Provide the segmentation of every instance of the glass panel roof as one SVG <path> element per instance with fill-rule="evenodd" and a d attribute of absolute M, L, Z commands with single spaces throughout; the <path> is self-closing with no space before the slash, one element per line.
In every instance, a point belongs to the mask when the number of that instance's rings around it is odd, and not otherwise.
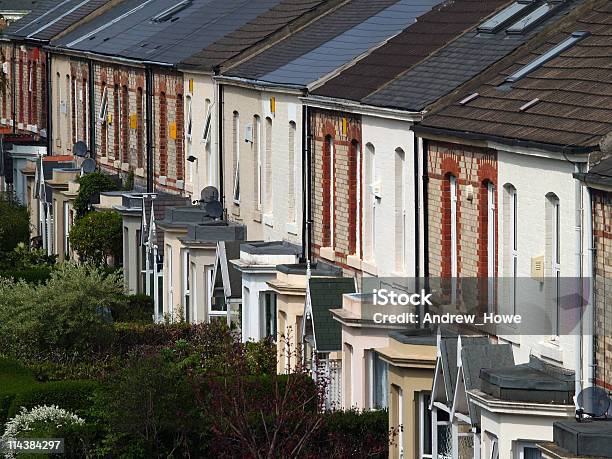
<path fill-rule="evenodd" d="M 532 2 L 515 2 L 510 5 L 486 21 L 478 27 L 478 31 L 482 32 L 495 33 L 506 24 L 513 20 L 518 16 L 529 10 L 532 6 Z"/>

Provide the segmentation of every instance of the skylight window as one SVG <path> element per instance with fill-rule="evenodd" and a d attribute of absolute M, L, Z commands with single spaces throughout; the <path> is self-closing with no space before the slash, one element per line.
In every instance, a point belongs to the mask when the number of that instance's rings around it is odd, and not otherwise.
<path fill-rule="evenodd" d="M 471 101 L 475 99 L 479 96 L 479 93 L 476 92 L 476 93 L 471 94 L 459 101 L 460 106 L 461 105 L 464 105 Z"/>
<path fill-rule="evenodd" d="M 513 23 L 517 19 L 534 7 L 533 2 L 517 2 L 519 1 L 513 3 L 486 21 L 477 28 L 478 32 L 491 33 L 496 33 L 508 24 Z"/>
<path fill-rule="evenodd" d="M 591 33 L 584 31 L 576 31 L 568 38 L 526 65 L 505 79 L 505 83 L 514 83 L 556 57 L 566 50 L 570 48 L 579 41 L 588 36 Z"/>
<path fill-rule="evenodd" d="M 183 0 L 175 5 L 163 11 L 152 18 L 152 22 L 164 22 L 172 19 L 175 14 L 181 11 L 191 5 L 192 0 Z"/>
<path fill-rule="evenodd" d="M 509 27 L 506 31 L 509 34 L 521 34 L 538 24 L 552 14 L 561 4 L 544 3 L 526 16 L 520 19 Z"/>

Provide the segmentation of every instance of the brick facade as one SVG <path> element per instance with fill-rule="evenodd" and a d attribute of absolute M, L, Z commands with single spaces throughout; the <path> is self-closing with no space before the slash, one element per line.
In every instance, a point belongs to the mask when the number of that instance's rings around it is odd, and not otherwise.
<path fill-rule="evenodd" d="M 10 120 L 15 119 L 15 130 L 21 134 L 32 133 L 35 139 L 39 138 L 38 134 L 41 129 L 47 129 L 47 114 L 46 55 L 40 48 L 27 45 L 21 45 L 6 43 L 0 46 L 0 57 L 2 77 L 0 77 L 2 101 L 0 108 L 0 118 L 7 120 L 5 126 L 10 125 Z"/>
<path fill-rule="evenodd" d="M 358 180 L 362 174 L 359 152 L 361 143 L 361 116 L 353 114 L 323 110 L 311 110 L 311 124 L 313 133 L 312 174 L 312 222 L 313 254 L 316 258 L 320 257 L 322 247 L 333 247 L 335 264 L 349 271 L 356 271 L 347 264 L 347 256 L 354 255 L 361 258 L 362 252 L 361 244 L 357 245 L 358 235 L 361 231 L 361 218 L 362 210 L 358 208 Z M 332 139 L 334 152 L 333 177 L 330 161 L 331 157 L 328 139 Z M 330 207 L 330 199 L 333 199 L 334 221 L 332 234 Z M 332 181 L 333 188 L 329 186 Z"/>
<path fill-rule="evenodd" d="M 595 295 L 595 368 L 595 377 L 597 384 L 608 389 L 612 389 L 612 281 L 609 275 L 612 271 L 612 194 L 602 191 L 592 190 L 593 204 L 593 236 L 595 263 L 594 281 Z"/>
<path fill-rule="evenodd" d="M 100 159 L 101 169 L 107 173 L 124 175 L 130 172 L 134 172 L 135 185 L 141 188 L 146 187 L 147 168 L 146 157 L 146 100 L 145 71 L 141 68 L 117 65 L 109 63 L 95 62 L 93 67 L 95 75 L 95 103 L 93 108 L 96 119 L 96 157 Z M 183 125 L 184 121 L 183 92 L 183 78 L 179 73 L 156 71 L 154 75 L 153 88 L 153 119 L 154 183 L 155 189 L 175 193 L 181 192 L 183 188 L 184 164 Z M 107 116 L 105 121 L 98 120 L 104 88 L 107 88 Z"/>
<path fill-rule="evenodd" d="M 457 276 L 462 277 L 486 277 L 488 273 L 488 233 L 487 222 L 488 202 L 487 185 L 490 181 L 497 190 L 497 155 L 494 150 L 470 146 L 431 141 L 428 145 L 428 195 L 429 269 L 431 277 L 451 277 L 451 215 L 450 174 L 456 178 L 457 188 L 456 222 L 457 242 Z M 496 227 L 495 256 L 497 260 L 498 250 L 497 229 Z M 497 221 L 497 209 L 493 220 Z"/>

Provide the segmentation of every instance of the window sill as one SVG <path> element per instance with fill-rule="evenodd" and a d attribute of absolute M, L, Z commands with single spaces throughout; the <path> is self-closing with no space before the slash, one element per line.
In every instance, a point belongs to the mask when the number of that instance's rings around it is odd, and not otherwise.
<path fill-rule="evenodd" d="M 298 235 L 298 225 L 295 223 L 287 223 L 286 225 L 286 229 L 287 233 L 294 235 Z"/>
<path fill-rule="evenodd" d="M 261 211 L 257 210 L 254 210 L 252 213 L 252 219 L 256 222 L 261 223 L 262 219 L 262 215 Z"/>
<path fill-rule="evenodd" d="M 144 168 L 143 168 L 139 167 L 141 168 L 136 168 L 134 173 L 135 173 L 136 176 L 141 177 L 145 177 L 145 175 Z"/>
<path fill-rule="evenodd" d="M 239 203 L 234 201 L 231 211 L 232 215 L 238 217 L 240 216 L 240 207 Z"/>
<path fill-rule="evenodd" d="M 130 167 L 130 164 L 125 162 L 121 163 L 121 170 L 126 172 L 129 171 Z"/>
<path fill-rule="evenodd" d="M 166 185 L 167 180 L 166 176 L 159 176 L 158 179 L 159 184 L 162 185 Z"/>
<path fill-rule="evenodd" d="M 176 188 L 183 190 L 185 186 L 184 180 L 177 180 L 175 186 L 176 184 Z"/>
<path fill-rule="evenodd" d="M 374 260 L 363 260 L 362 263 L 362 271 L 373 276 L 377 276 L 378 272 L 377 267 Z"/>
<path fill-rule="evenodd" d="M 120 160 L 115 160 L 113 163 L 114 168 L 119 169 L 121 168 L 121 164 L 122 164 Z"/>
<path fill-rule="evenodd" d="M 274 225 L 274 216 L 271 214 L 264 214 L 263 217 L 263 222 L 266 226 L 271 227 L 275 226 Z"/>
<path fill-rule="evenodd" d="M 95 159 L 100 163 L 105 165 L 109 162 L 107 157 L 106 156 L 102 156 L 100 157 Z"/>
<path fill-rule="evenodd" d="M 320 256 L 325 259 L 334 262 L 335 260 L 335 252 L 333 248 L 329 247 L 321 247 L 320 252 Z"/>
<path fill-rule="evenodd" d="M 362 260 L 356 255 L 348 255 L 347 258 L 347 265 L 353 268 L 358 270 L 362 270 Z"/>

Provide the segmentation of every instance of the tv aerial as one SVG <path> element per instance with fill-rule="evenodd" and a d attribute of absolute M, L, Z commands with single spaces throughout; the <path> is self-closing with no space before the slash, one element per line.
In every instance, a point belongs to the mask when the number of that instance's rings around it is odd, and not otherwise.
<path fill-rule="evenodd" d="M 579 423 L 585 419 L 585 415 L 589 417 L 589 419 L 602 420 L 612 418 L 612 401 L 607 391 L 601 387 L 593 386 L 583 390 L 578 394 L 577 401 L 578 408 L 576 411 L 576 419 Z"/>

